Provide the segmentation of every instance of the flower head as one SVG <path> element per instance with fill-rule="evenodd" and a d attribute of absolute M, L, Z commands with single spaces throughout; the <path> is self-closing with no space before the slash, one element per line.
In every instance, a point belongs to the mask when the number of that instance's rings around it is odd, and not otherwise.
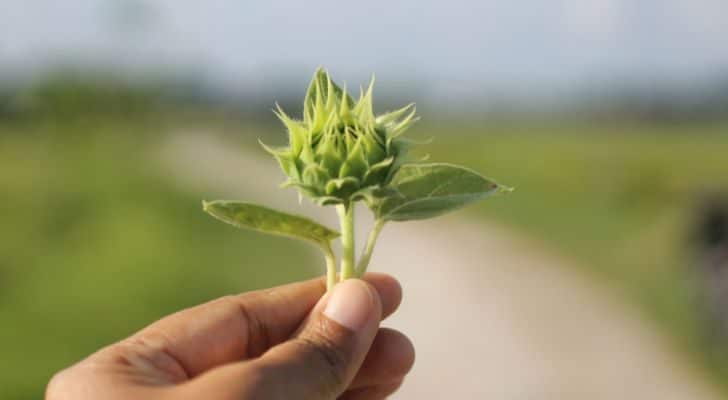
<path fill-rule="evenodd" d="M 315 73 L 304 100 L 303 120 L 296 120 L 286 115 L 279 106 L 276 113 L 288 130 L 289 147 L 275 149 L 264 146 L 278 161 L 288 179 L 283 186 L 296 186 L 301 193 L 310 197 L 319 205 L 340 204 L 348 205 L 359 200 L 365 200 L 370 203 L 380 195 L 386 192 L 386 187 L 394 173 L 405 160 L 407 149 L 411 142 L 401 137 L 402 133 L 416 121 L 414 104 L 410 104 L 398 110 L 378 116 L 374 116 L 372 100 L 373 79 L 366 91 L 362 90 L 356 101 L 343 89 L 336 85 L 325 70 L 319 69 Z"/>

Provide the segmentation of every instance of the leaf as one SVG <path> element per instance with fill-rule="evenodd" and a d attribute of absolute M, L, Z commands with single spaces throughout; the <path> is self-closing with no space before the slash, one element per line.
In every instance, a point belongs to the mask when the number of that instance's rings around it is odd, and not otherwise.
<path fill-rule="evenodd" d="M 308 240 L 326 247 L 330 241 L 338 237 L 339 233 L 304 217 L 281 212 L 259 205 L 237 201 L 217 200 L 208 202 L 203 200 L 203 208 L 205 212 L 222 221 L 240 228 L 247 228 L 267 233 Z"/>
<path fill-rule="evenodd" d="M 460 208 L 471 203 L 478 201 L 496 193 L 512 191 L 512 189 L 500 185 L 467 168 L 443 163 L 432 163 L 430 164 L 406 164 L 400 167 L 390 183 L 390 188 L 395 190 L 399 193 L 382 199 L 375 205 L 373 210 L 378 220 L 401 221 L 432 218 Z"/>

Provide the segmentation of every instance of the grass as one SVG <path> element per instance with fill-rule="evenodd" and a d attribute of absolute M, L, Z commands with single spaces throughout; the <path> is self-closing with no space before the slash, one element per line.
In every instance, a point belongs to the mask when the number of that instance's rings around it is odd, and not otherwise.
<path fill-rule="evenodd" d="M 484 217 L 502 222 L 544 242 L 575 258 L 585 273 L 607 283 L 642 307 L 645 313 L 670 333 L 676 344 L 715 374 L 723 382 L 728 375 L 728 363 L 723 358 L 710 356 L 715 348 L 706 340 L 707 332 L 696 301 L 698 289 L 695 285 L 696 269 L 688 244 L 694 217 L 706 192 L 728 190 L 728 125 L 695 125 L 551 123 L 542 125 L 468 125 L 445 130 L 444 126 L 423 126 L 418 133 L 435 137 L 435 145 L 425 146 L 435 160 L 452 160 L 499 178 L 502 182 L 517 187 L 516 192 L 509 196 L 492 199 L 470 210 Z"/>
<path fill-rule="evenodd" d="M 128 335 L 165 314 L 220 296 L 318 275 L 318 266 L 300 261 L 309 259 L 306 245 L 287 240 L 234 229 L 202 214 L 200 201 L 204 194 L 182 192 L 157 173 L 147 160 L 159 125 L 118 121 L 60 124 L 0 125 L 0 244 L 0 342 L 2 346 L 0 368 L 0 399 L 41 399 L 46 382 L 54 372 L 71 364 L 101 347 Z M 284 245 L 286 252 L 276 251 Z"/>

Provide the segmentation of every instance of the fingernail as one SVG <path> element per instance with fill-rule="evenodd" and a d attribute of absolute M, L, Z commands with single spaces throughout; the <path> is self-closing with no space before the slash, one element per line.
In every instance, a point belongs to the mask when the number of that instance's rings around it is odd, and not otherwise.
<path fill-rule="evenodd" d="M 373 309 L 374 304 L 371 293 L 365 282 L 355 279 L 350 279 L 337 284 L 333 291 L 323 312 L 327 317 L 343 326 L 355 331 L 364 327 L 368 321 Z"/>

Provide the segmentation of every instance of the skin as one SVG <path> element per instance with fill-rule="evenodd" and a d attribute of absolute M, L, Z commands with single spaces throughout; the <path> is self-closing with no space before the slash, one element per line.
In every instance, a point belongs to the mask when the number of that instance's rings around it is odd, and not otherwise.
<path fill-rule="evenodd" d="M 320 400 L 337 398 L 346 400 L 383 399 L 398 389 L 414 362 L 414 349 L 409 339 L 400 332 L 379 326 L 381 321 L 396 310 L 401 300 L 401 288 L 398 282 L 388 275 L 369 273 L 361 280 L 352 279 L 339 284 L 332 294 L 325 294 L 325 281 L 319 279 L 225 297 L 167 316 L 128 338 L 104 348 L 54 376 L 46 391 L 46 400 L 125 399 L 209 399 L 213 400 L 282 399 Z"/>

